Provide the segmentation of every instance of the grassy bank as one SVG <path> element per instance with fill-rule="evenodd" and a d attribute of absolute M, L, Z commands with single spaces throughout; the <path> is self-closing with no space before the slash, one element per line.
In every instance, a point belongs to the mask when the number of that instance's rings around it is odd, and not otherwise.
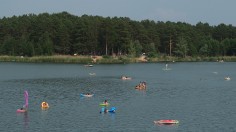
<path fill-rule="evenodd" d="M 37 56 L 33 57 L 13 56 L 0 56 L 0 61 L 3 62 L 18 62 L 37 63 L 69 63 L 88 64 L 115 64 L 134 63 L 140 63 L 147 62 L 145 63 L 151 62 L 149 63 L 156 62 L 204 62 L 214 62 L 224 60 L 222 61 L 229 62 L 236 62 L 236 56 L 231 56 L 211 57 L 188 57 L 184 58 L 165 56 L 160 56 L 156 58 L 150 58 L 144 57 L 134 58 L 125 56 L 113 57 L 109 56 L 103 57 L 99 56 L 95 57 L 85 56 Z"/>
<path fill-rule="evenodd" d="M 0 56 L 0 61 L 3 62 L 19 62 L 36 63 L 78 63 L 85 64 L 90 62 L 91 64 L 92 60 L 90 57 L 84 56 L 77 57 L 75 56 L 40 56 L 30 57 L 14 56 Z"/>

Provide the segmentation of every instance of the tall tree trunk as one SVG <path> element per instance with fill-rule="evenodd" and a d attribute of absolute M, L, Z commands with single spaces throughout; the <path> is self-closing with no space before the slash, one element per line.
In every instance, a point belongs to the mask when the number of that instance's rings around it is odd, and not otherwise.
<path fill-rule="evenodd" d="M 107 44 L 107 34 L 106 36 L 106 56 L 108 53 L 107 49 L 108 51 Z"/>
<path fill-rule="evenodd" d="M 172 50 L 171 52 L 172 49 L 172 44 L 171 35 L 170 38 L 170 44 L 168 45 L 170 45 L 169 49 L 170 47 L 169 52 L 170 57 L 171 55 Z"/>

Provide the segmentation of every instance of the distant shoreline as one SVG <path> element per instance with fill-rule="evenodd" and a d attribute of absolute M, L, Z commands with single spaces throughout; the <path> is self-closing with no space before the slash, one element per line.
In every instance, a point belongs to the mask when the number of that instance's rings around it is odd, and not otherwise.
<path fill-rule="evenodd" d="M 236 62 L 236 56 L 229 56 L 209 57 L 188 57 L 184 58 L 176 57 L 165 56 L 161 56 L 154 58 L 148 58 L 144 56 L 136 57 L 119 56 L 115 57 L 109 56 L 79 56 L 61 55 L 57 55 L 53 56 L 36 56 L 32 57 L 16 56 L 0 56 L 0 62 L 16 62 L 35 63 L 65 63 L 84 64 L 115 64 L 134 63 L 143 63 L 168 62 Z"/>

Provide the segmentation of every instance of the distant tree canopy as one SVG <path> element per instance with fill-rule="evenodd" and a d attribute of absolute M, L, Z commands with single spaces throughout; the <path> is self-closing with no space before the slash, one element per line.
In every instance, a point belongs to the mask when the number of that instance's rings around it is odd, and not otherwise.
<path fill-rule="evenodd" d="M 57 54 L 64 55 L 71 55 L 75 54 L 86 55 L 123 55 L 138 56 L 143 53 L 145 53 L 151 57 L 154 57 L 158 55 L 171 55 L 183 57 L 190 56 L 234 56 L 236 53 L 236 26 L 221 24 L 217 26 L 211 26 L 207 23 L 202 23 L 200 22 L 195 25 L 191 25 L 183 22 L 156 22 L 149 20 L 137 21 L 131 20 L 126 17 L 113 17 L 115 18 L 96 16 L 92 16 L 84 15 L 80 17 L 72 15 L 66 12 L 62 12 L 60 13 L 52 14 L 44 13 L 37 15 L 31 14 L 19 16 L 15 16 L 8 18 L 4 17 L 0 19 L 0 55 L 23 56 L 53 55 Z"/>

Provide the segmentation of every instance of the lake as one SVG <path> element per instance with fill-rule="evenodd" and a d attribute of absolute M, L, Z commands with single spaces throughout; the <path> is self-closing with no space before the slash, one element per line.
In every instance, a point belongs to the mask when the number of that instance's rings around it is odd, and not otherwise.
<path fill-rule="evenodd" d="M 21 131 L 28 132 L 49 131 L 76 132 L 80 131 L 87 132 L 100 132 L 111 131 L 115 132 L 127 131 L 166 132 L 182 132 L 186 131 L 197 132 L 207 132 L 212 131 L 227 132 L 236 131 L 236 62 L 226 62 L 222 63 L 216 62 L 177 62 L 168 64 L 169 70 L 162 70 L 166 67 L 164 63 L 115 64 L 97 64 L 92 67 L 86 67 L 81 64 L 45 64 L 0 62 L 0 88 L 1 92 L 0 101 L 1 107 L 0 112 L 1 114 L 0 131 Z M 107 108 L 116 107 L 116 113 L 100 114 L 100 103 L 106 99 L 111 104 Z M 29 94 L 29 108 L 27 113 L 16 113 L 16 109 L 21 108 L 24 103 L 24 92 L 26 89 Z M 179 120 L 179 125 L 160 125 L 154 124 L 154 120 L 160 120 L 162 119 L 174 119 Z M 135 87 L 141 81 L 146 81 L 147 85 L 147 90 L 136 90 Z M 45 110 L 41 110 L 41 102 L 45 101 L 49 103 L 50 108 Z M 88 98 L 80 97 L 80 93 L 94 93 L 94 97 Z M 133 78 L 131 80 L 120 80 L 122 74 Z M 223 79 L 227 76 L 231 77 L 230 81 Z M 95 73 L 91 75 L 88 73 Z"/>

